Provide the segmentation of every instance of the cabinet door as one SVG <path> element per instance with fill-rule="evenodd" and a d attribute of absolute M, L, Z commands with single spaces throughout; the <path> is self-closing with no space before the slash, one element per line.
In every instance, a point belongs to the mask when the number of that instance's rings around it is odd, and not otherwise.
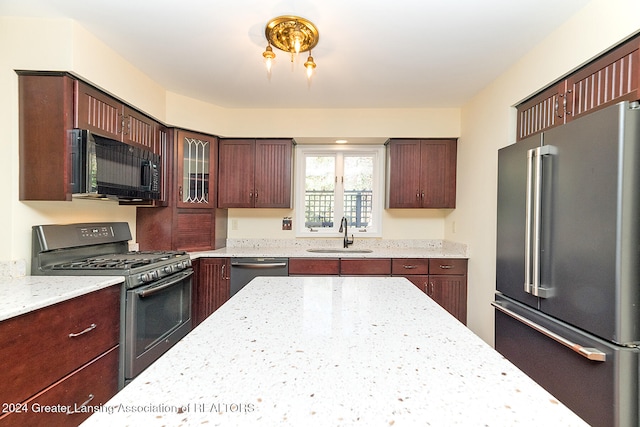
<path fill-rule="evenodd" d="M 188 208 L 213 208 L 215 204 L 215 183 L 217 167 L 217 142 L 215 137 L 182 130 L 178 130 L 176 140 L 177 162 L 176 166 L 177 192 L 177 206 Z"/>
<path fill-rule="evenodd" d="M 594 110 L 625 100 L 636 100 L 640 98 L 639 88 L 640 80 L 640 37 L 624 44 L 594 61 L 568 78 L 568 86 L 572 94 L 571 119 L 577 118 Z"/>
<path fill-rule="evenodd" d="M 291 208 L 292 154 L 292 140 L 256 140 L 255 147 L 254 207 L 259 208 Z"/>
<path fill-rule="evenodd" d="M 74 100 L 74 80 L 67 75 L 31 75 L 19 74 L 19 200 L 49 200 L 68 201 L 72 199 L 71 174 L 72 168 L 69 148 L 71 144 L 68 130 L 74 126 L 73 108 Z"/>
<path fill-rule="evenodd" d="M 339 275 L 340 271 L 340 260 L 337 258 L 290 258 L 288 267 L 290 276 L 299 275 Z"/>
<path fill-rule="evenodd" d="M 203 258 L 199 260 L 193 299 L 193 312 L 194 326 L 200 323 L 226 302 L 230 296 L 230 258 Z"/>
<path fill-rule="evenodd" d="M 246 208 L 254 206 L 254 178 L 255 168 L 254 164 L 255 154 L 255 140 L 251 139 L 235 139 L 231 140 L 220 140 L 219 155 L 220 162 L 219 166 L 218 189 L 218 206 L 221 208 Z"/>
<path fill-rule="evenodd" d="M 370 275 L 385 276 L 391 274 L 391 259 L 383 258 L 385 259 L 377 258 L 370 258 L 366 259 L 340 259 L 340 275 Z"/>
<path fill-rule="evenodd" d="M 456 192 L 456 155 L 457 141 L 451 139 L 433 140 L 426 140 L 421 142 L 421 199 L 423 208 L 455 208 Z"/>
<path fill-rule="evenodd" d="M 467 302 L 466 293 L 467 295 L 466 275 L 430 275 L 426 294 L 460 321 L 466 325 L 466 310 Z"/>
<path fill-rule="evenodd" d="M 564 124 L 567 119 L 567 110 L 571 109 L 570 102 L 567 98 L 567 82 L 563 81 L 550 87 L 517 107 L 517 140 L 519 141 L 528 137 L 557 126 Z"/>
<path fill-rule="evenodd" d="M 87 85 L 80 81 L 76 81 L 76 127 L 94 132 L 102 136 L 118 140 L 122 140 L 122 136 L 124 117 L 124 107 L 122 103 L 100 91 Z"/>
<path fill-rule="evenodd" d="M 160 125 L 148 117 L 130 108 L 124 107 L 124 126 L 122 140 L 126 143 L 133 145 L 137 145 L 152 151 L 157 154 L 162 154 L 159 149 L 159 145 L 157 139 L 157 129 Z"/>
<path fill-rule="evenodd" d="M 30 410 L 25 412 L 0 414 L 0 427 L 11 426 L 63 426 L 76 427 L 93 413 L 93 409 L 104 404 L 118 392 L 118 374 L 119 346 L 115 346 L 90 362 L 36 395 L 24 403 L 24 407 Z M 55 412 L 33 411 L 34 407 L 43 408 L 64 408 L 68 410 Z M 14 401 L 10 403 L 19 403 Z"/>
<path fill-rule="evenodd" d="M 429 282 L 429 276 L 427 275 L 408 275 L 403 277 L 407 278 L 410 281 L 423 292 L 427 293 L 427 289 Z"/>
<path fill-rule="evenodd" d="M 390 141 L 387 150 L 387 205 L 388 208 L 418 208 L 422 206 L 421 195 L 422 192 L 420 171 L 421 169 L 421 159 L 420 155 L 421 147 L 420 140 L 409 139 L 407 140 L 395 139 Z"/>

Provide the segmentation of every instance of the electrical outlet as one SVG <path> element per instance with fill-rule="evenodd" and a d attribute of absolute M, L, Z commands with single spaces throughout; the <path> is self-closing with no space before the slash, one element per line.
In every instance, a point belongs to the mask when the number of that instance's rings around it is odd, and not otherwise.
<path fill-rule="evenodd" d="M 284 217 L 282 221 L 282 230 L 292 230 L 292 218 L 290 217 Z"/>

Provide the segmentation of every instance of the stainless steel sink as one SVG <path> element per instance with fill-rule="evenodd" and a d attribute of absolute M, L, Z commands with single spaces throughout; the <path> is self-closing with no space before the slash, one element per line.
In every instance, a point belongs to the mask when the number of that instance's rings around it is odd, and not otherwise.
<path fill-rule="evenodd" d="M 317 253 L 369 253 L 373 252 L 372 250 L 368 249 L 363 249 L 335 248 L 337 249 L 329 248 L 314 248 L 310 249 L 307 249 L 308 252 Z"/>

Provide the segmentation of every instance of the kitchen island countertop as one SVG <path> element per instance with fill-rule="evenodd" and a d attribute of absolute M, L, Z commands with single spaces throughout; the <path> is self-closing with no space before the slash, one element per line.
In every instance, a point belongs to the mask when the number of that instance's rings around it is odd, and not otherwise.
<path fill-rule="evenodd" d="M 554 425 L 587 425 L 579 418 L 404 278 L 380 277 L 261 277 L 250 283 L 102 407 L 92 408 L 93 414 L 82 426 L 118 425 L 123 426 L 209 425 L 214 426 L 352 426 L 469 425 L 473 426 Z"/>

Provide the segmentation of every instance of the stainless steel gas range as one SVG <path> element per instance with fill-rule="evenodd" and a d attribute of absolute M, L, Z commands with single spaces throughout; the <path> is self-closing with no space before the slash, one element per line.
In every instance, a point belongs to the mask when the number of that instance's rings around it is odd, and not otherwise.
<path fill-rule="evenodd" d="M 121 300 L 120 361 L 120 388 L 130 381 L 189 332 L 192 327 L 191 313 L 192 273 L 190 256 L 186 252 L 172 251 L 128 251 L 128 243 L 131 239 L 131 233 L 127 222 L 108 222 L 59 225 L 42 225 L 33 227 L 31 275 L 88 275 L 121 276 L 125 277 Z"/>

